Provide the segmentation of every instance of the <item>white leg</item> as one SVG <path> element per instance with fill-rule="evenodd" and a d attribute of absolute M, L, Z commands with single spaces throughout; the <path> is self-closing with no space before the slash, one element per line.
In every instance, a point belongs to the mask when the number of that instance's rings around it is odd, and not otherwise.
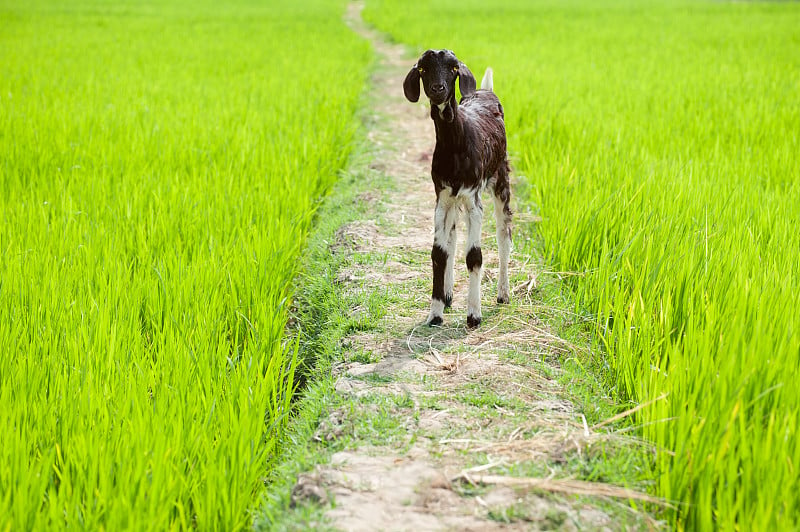
<path fill-rule="evenodd" d="M 511 237 L 510 216 L 504 210 L 505 204 L 499 197 L 494 197 L 494 202 L 496 223 L 497 227 L 496 231 L 499 259 L 498 291 L 497 300 L 498 303 L 508 303 L 510 300 L 510 295 L 508 270 L 511 248 Z"/>
<path fill-rule="evenodd" d="M 447 246 L 448 255 L 444 278 L 444 291 L 445 289 L 444 300 L 445 308 L 449 308 L 452 304 L 454 289 L 454 270 L 457 241 L 458 208 L 455 204 L 450 210 L 446 220 L 446 227 L 449 227 Z"/>
<path fill-rule="evenodd" d="M 480 241 L 483 211 L 478 192 L 466 200 L 467 216 L 467 242 L 466 247 L 467 251 L 466 262 L 469 273 L 469 287 L 467 311 L 467 327 L 472 328 L 477 327 L 481 321 L 481 295 L 482 255 Z"/>
<path fill-rule="evenodd" d="M 434 237 L 434 242 L 431 253 L 433 272 L 433 286 L 430 311 L 427 321 L 428 325 L 441 325 L 443 321 L 443 313 L 445 306 L 445 274 L 448 261 L 448 238 L 449 234 L 447 221 L 452 218 L 455 208 L 454 199 L 447 192 L 441 191 L 437 200 L 434 217 L 435 232 Z"/>

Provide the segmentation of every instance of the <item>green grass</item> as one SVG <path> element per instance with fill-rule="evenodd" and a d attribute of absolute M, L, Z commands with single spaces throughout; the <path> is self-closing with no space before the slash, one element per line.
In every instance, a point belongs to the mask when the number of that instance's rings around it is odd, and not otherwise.
<path fill-rule="evenodd" d="M 165 529 L 170 528 L 239 529 L 247 525 L 287 421 L 297 359 L 295 344 L 283 337 L 298 261 L 316 206 L 348 158 L 354 128 L 353 117 L 370 59 L 369 47 L 340 22 L 344 3 L 307 0 L 292 3 L 144 2 L 69 1 L 0 2 L 0 299 L 0 529 Z"/>
<path fill-rule="evenodd" d="M 675 454 L 660 453 L 655 469 L 658 495 L 680 502 L 671 518 L 679 528 L 745 528 L 790 529 L 800 526 L 799 356 L 800 352 L 800 213 L 800 99 L 800 7 L 795 3 L 741 2 L 545 2 L 449 0 L 411 8 L 396 0 L 377 0 L 369 5 L 365 17 L 414 50 L 451 47 L 479 78 L 487 64 L 495 68 L 495 87 L 505 106 L 510 142 L 525 210 L 541 213 L 538 241 L 553 268 L 587 273 L 568 280 L 578 312 L 591 314 L 595 332 L 604 344 L 607 384 L 619 400 L 643 403 L 668 393 L 667 398 L 639 411 L 633 420 L 644 436 Z"/>
<path fill-rule="evenodd" d="M 380 209 L 372 199 L 358 199 L 366 192 L 391 186 L 385 177 L 367 169 L 366 145 L 360 145 L 350 160 L 347 172 L 339 179 L 321 207 L 318 221 L 310 234 L 301 272 L 296 280 L 297 288 L 292 333 L 299 341 L 299 347 L 304 364 L 300 371 L 307 379 L 305 388 L 295 407 L 296 414 L 280 440 L 285 452 L 268 477 L 269 489 L 265 491 L 254 519 L 255 530 L 328 530 L 323 506 L 305 501 L 292 505 L 291 493 L 299 475 L 329 462 L 334 452 L 370 444 L 407 444 L 408 431 L 396 414 L 398 410 L 411 407 L 405 397 L 384 397 L 373 395 L 361 398 L 337 393 L 335 387 L 337 377 L 330 367 L 354 347 L 347 337 L 354 331 L 352 311 L 368 301 L 376 301 L 374 324 L 360 327 L 367 330 L 374 330 L 385 315 L 389 297 L 383 286 L 368 285 L 359 290 L 338 281 L 341 272 L 352 271 L 356 264 L 374 265 L 384 262 L 384 257 L 374 253 L 357 254 L 331 244 L 340 244 L 339 229 L 354 221 L 361 220 Z M 341 423 L 332 427 L 332 415 Z"/>

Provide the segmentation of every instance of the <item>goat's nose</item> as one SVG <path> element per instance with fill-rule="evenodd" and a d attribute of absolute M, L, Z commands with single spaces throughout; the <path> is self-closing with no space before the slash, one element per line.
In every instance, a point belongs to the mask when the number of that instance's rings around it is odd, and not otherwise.
<path fill-rule="evenodd" d="M 443 84 L 437 83 L 439 84 L 433 84 L 432 83 L 431 88 L 433 92 L 438 93 L 443 92 L 445 88 Z"/>

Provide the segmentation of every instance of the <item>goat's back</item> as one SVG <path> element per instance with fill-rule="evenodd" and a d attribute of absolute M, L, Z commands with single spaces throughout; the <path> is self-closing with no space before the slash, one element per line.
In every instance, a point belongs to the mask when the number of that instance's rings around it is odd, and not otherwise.
<path fill-rule="evenodd" d="M 474 135 L 473 142 L 481 146 L 482 157 L 487 177 L 494 174 L 499 165 L 504 163 L 506 159 L 506 137 L 503 108 L 498 98 L 491 90 L 479 90 L 461 99 L 460 109 Z"/>
<path fill-rule="evenodd" d="M 492 91 L 484 90 L 478 90 L 470 95 L 461 99 L 460 110 L 464 114 L 464 118 L 469 122 L 471 126 L 481 131 L 481 133 L 493 136 L 501 136 L 505 139 L 504 113 L 503 108 L 498 98 Z"/>
<path fill-rule="evenodd" d="M 460 104 L 465 111 L 469 110 L 472 113 L 483 115 L 488 115 L 502 122 L 504 117 L 503 109 L 498 98 L 493 91 L 489 90 L 479 89 L 467 96 L 462 97 Z"/>

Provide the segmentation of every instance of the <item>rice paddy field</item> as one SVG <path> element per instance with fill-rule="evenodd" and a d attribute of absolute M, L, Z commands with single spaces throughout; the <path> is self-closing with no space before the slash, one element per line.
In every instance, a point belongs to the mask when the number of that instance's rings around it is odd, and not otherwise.
<path fill-rule="evenodd" d="M 633 416 L 642 436 L 661 449 L 653 463 L 656 494 L 676 503 L 669 519 L 673 527 L 693 529 L 730 528 L 786 530 L 800 526 L 800 269 L 800 6 L 795 3 L 751 2 L 584 2 L 448 0 L 411 7 L 397 0 L 369 1 L 365 18 L 416 52 L 429 48 L 452 48 L 479 78 L 487 64 L 494 68 L 495 89 L 504 104 L 511 151 L 522 193 L 519 207 L 542 215 L 538 242 L 552 267 L 580 275 L 567 277 L 579 312 L 589 317 L 600 340 L 608 388 L 618 400 L 648 405 Z"/>
<path fill-rule="evenodd" d="M 298 348 L 284 333 L 306 238 L 318 206 L 357 143 L 357 111 L 373 55 L 368 45 L 343 24 L 344 0 L 209 1 L 0 0 L 0 529 L 239 529 L 249 527 L 290 417 Z M 631 417 L 632 429 L 656 448 L 652 461 L 653 493 L 673 502 L 668 523 L 678 529 L 795 529 L 800 525 L 800 156 L 800 4 L 779 2 L 443 0 L 412 5 L 398 0 L 368 0 L 364 18 L 415 53 L 430 48 L 451 48 L 479 77 L 488 64 L 495 69 L 495 88 L 505 107 L 520 210 L 541 214 L 535 239 L 517 239 L 517 251 L 542 253 L 550 266 L 564 272 L 570 299 L 599 342 L 594 361 L 613 399 L 644 406 Z"/>
<path fill-rule="evenodd" d="M 234 530 L 248 526 L 289 414 L 297 347 L 283 337 L 293 280 L 316 205 L 347 160 L 356 124 L 353 117 L 371 57 L 369 47 L 342 23 L 343 2 L 306 0 L 289 3 L 185 1 L 0 1 L 0 406 L 0 530 L 189 528 Z"/>

